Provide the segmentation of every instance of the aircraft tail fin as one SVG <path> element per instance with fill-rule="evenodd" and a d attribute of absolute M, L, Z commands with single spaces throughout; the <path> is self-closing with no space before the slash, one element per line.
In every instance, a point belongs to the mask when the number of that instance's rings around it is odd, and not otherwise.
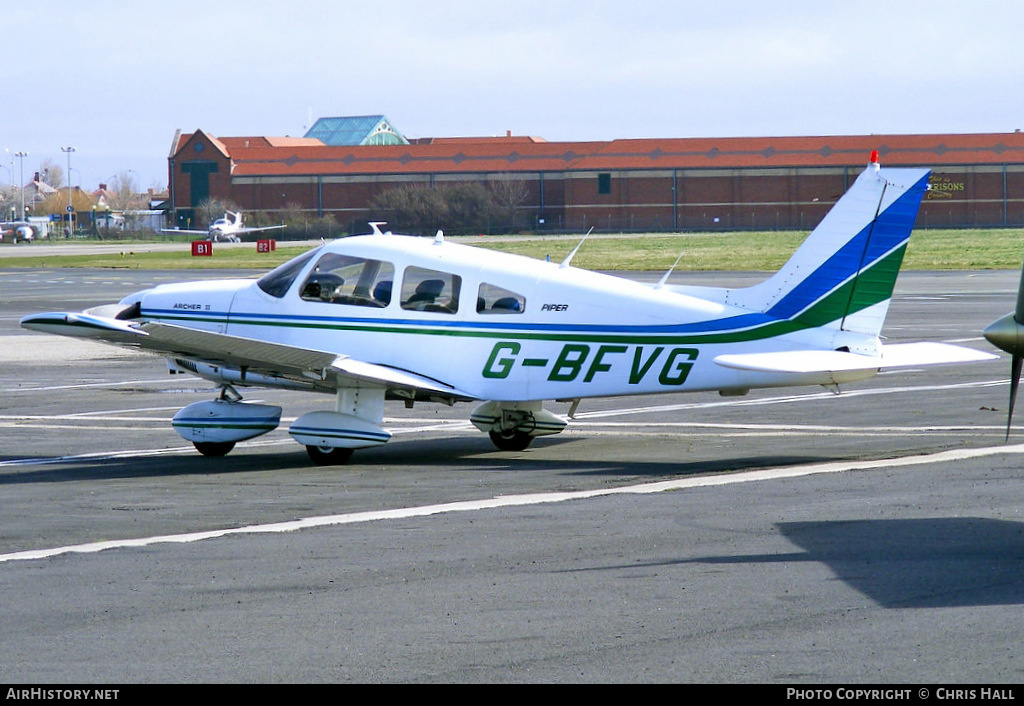
<path fill-rule="evenodd" d="M 880 333 L 909 238 L 927 185 L 929 171 L 925 169 L 881 169 L 874 152 L 872 161 L 782 268 L 766 281 L 750 287 L 728 291 L 727 303 L 767 314 L 775 319 L 791 320 L 803 327 L 829 326 L 839 330 L 875 336 Z"/>

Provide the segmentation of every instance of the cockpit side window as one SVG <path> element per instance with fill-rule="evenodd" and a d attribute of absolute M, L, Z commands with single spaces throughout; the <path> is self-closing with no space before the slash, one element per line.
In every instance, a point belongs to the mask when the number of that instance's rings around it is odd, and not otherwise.
<path fill-rule="evenodd" d="M 461 284 L 461 277 L 451 273 L 410 266 L 405 269 L 401 293 L 401 307 L 407 310 L 454 314 L 458 309 Z"/>
<path fill-rule="evenodd" d="M 299 295 L 303 300 L 349 305 L 382 308 L 391 302 L 391 287 L 394 277 L 394 266 L 388 262 L 333 253 L 326 253 L 318 261 L 300 288 Z"/>
<path fill-rule="evenodd" d="M 477 306 L 476 311 L 481 314 L 492 315 L 523 314 L 526 304 L 524 296 L 510 290 L 488 283 L 482 283 L 478 289 Z"/>
<path fill-rule="evenodd" d="M 320 248 L 315 248 L 284 263 L 262 277 L 256 282 L 260 289 L 269 295 L 280 298 L 285 295 L 300 272 L 311 259 L 319 252 Z"/>

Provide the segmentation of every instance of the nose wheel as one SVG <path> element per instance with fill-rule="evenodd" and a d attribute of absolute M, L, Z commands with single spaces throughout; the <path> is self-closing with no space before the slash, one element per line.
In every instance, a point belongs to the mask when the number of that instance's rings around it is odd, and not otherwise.
<path fill-rule="evenodd" d="M 200 454 L 209 457 L 222 457 L 228 454 L 235 446 L 235 442 L 193 442 L 194 446 Z"/>
<path fill-rule="evenodd" d="M 338 447 L 334 448 L 324 448 L 312 445 L 306 445 L 307 454 L 312 461 L 318 465 L 342 465 L 347 463 L 350 459 L 353 452 L 353 448 L 342 448 Z"/>
<path fill-rule="evenodd" d="M 499 450 L 506 451 L 523 451 L 530 445 L 534 437 L 528 433 L 514 429 L 501 431 L 490 431 L 489 436 L 492 442 Z"/>

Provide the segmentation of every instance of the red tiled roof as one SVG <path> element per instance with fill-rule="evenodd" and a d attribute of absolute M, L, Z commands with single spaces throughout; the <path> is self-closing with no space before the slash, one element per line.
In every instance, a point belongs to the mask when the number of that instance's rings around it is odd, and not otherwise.
<path fill-rule="evenodd" d="M 983 164 L 1001 164 L 1007 162 L 1024 162 L 1024 133 L 940 135 L 893 135 L 741 138 L 700 138 L 645 140 L 614 140 L 598 153 L 577 163 L 577 169 L 623 169 L 656 168 L 662 166 L 685 168 L 733 168 L 847 166 L 866 163 L 872 150 L 878 150 L 881 163 L 893 165 Z"/>
<path fill-rule="evenodd" d="M 725 138 L 623 139 L 604 142 L 547 142 L 532 138 L 442 138 L 410 145 L 376 146 L 338 146 L 312 145 L 300 138 L 220 138 L 219 142 L 231 156 L 234 176 L 271 176 L 499 172 L 576 171 L 662 169 L 820 167 L 858 166 L 866 163 L 872 150 L 878 150 L 883 166 L 1024 163 L 1024 133 L 975 134 Z M 180 146 L 189 140 L 183 135 Z"/>
<path fill-rule="evenodd" d="M 200 135 L 208 140 L 214 148 L 221 152 L 225 157 L 229 157 L 229 150 L 224 140 L 230 141 L 244 138 L 217 138 L 201 130 L 196 130 L 194 133 L 178 134 L 177 138 L 177 142 L 172 149 L 172 157 L 174 157 L 186 147 L 196 135 Z"/>

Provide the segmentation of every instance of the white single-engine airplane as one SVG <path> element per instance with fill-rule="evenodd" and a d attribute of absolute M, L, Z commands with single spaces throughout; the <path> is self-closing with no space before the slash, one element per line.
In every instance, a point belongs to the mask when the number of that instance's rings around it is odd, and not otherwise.
<path fill-rule="evenodd" d="M 226 211 L 224 216 L 215 220 L 206 230 L 170 229 L 162 229 L 162 232 L 172 233 L 205 235 L 208 240 L 214 242 L 241 242 L 240 236 L 244 234 L 284 228 L 285 224 L 261 227 L 247 227 L 243 226 L 242 212 Z"/>
<path fill-rule="evenodd" d="M 12 243 L 16 244 L 20 242 L 32 243 L 34 236 L 33 228 L 26 222 L 6 222 L 0 224 L 0 243 L 6 239 L 9 235 Z"/>
<path fill-rule="evenodd" d="M 235 386 L 269 386 L 335 394 L 333 409 L 304 414 L 288 430 L 316 463 L 345 463 L 354 449 L 384 444 L 392 435 L 382 426 L 385 400 L 452 402 L 479 401 L 469 420 L 503 450 L 524 450 L 536 436 L 561 433 L 568 421 L 543 408 L 544 401 L 699 390 L 741 395 L 754 388 L 800 385 L 834 386 L 871 377 L 884 368 L 988 360 L 991 354 L 941 343 L 881 344 L 879 335 L 928 177 L 924 169 L 880 169 L 874 154 L 871 163 L 779 272 L 751 288 L 722 288 L 668 285 L 668 273 L 654 285 L 570 267 L 571 253 L 561 265 L 447 242 L 441 233 L 431 239 L 382 233 L 376 223 L 371 234 L 338 239 L 302 254 L 260 278 L 162 285 L 80 313 L 45 313 L 23 317 L 21 326 L 44 332 L 94 339 L 167 356 L 173 369 L 190 372 L 221 385 L 217 399 L 190 404 L 174 415 L 172 426 L 204 455 L 223 456 L 238 442 L 266 433 L 280 425 L 281 407 L 243 402 Z"/>

